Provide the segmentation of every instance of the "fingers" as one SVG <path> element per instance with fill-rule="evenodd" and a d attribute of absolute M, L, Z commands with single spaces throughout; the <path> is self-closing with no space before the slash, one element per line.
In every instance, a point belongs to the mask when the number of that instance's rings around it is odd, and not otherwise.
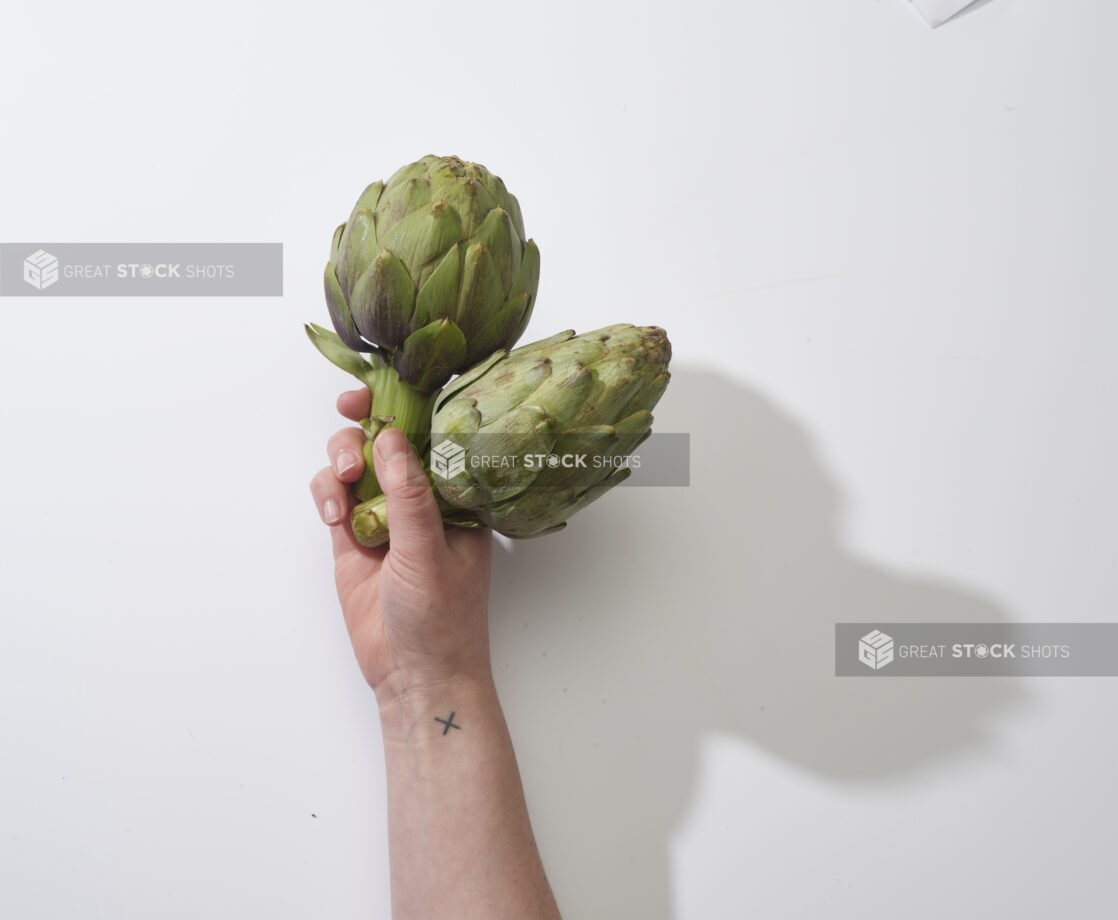
<path fill-rule="evenodd" d="M 386 497 L 388 521 L 391 533 L 391 549 L 415 563 L 435 562 L 447 548 L 441 517 L 430 483 L 411 445 L 402 432 L 394 428 L 386 428 L 378 436 L 374 444 L 374 459 L 377 477 Z"/>
<path fill-rule="evenodd" d="M 365 387 L 356 390 L 343 392 L 337 399 L 337 409 L 341 415 L 353 421 L 359 421 L 369 416 L 371 407 L 371 392 Z"/>
<path fill-rule="evenodd" d="M 362 452 L 365 436 L 361 429 L 353 428 L 346 428 L 340 430 L 330 437 L 327 444 L 327 453 L 337 478 L 346 483 L 352 483 L 360 478 L 364 469 L 364 460 Z"/>
<path fill-rule="evenodd" d="M 376 575 L 384 558 L 386 547 L 365 548 L 356 540 L 349 522 L 349 495 L 347 485 L 340 481 L 331 467 L 325 467 L 312 478 L 310 489 L 321 518 L 330 528 L 333 555 L 335 560 L 335 572 L 348 628 L 353 631 L 352 610 L 346 602 L 347 593 L 360 585 L 361 580 Z"/>
<path fill-rule="evenodd" d="M 335 525 L 345 520 L 348 510 L 348 498 L 346 484 L 339 480 L 332 467 L 325 467 L 312 478 L 310 489 L 318 512 L 323 522 L 329 525 Z"/>

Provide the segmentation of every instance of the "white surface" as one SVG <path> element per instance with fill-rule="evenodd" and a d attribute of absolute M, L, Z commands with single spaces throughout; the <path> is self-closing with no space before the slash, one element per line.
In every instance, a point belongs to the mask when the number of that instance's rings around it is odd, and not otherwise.
<path fill-rule="evenodd" d="M 995 0 L 933 32 L 898 1 L 656 5 L 378 7 L 340 2 L 316 12 L 275 4 L 67 4 L 47 23 L 31 8 L 8 10 L 0 48 L 5 123 L 0 240 L 279 240 L 286 244 L 286 297 L 277 301 L 3 300 L 0 711 L 1 915 L 22 918 L 387 917 L 383 777 L 374 705 L 352 662 L 331 586 L 327 542 L 306 494 L 346 379 L 304 342 L 300 322 L 326 317 L 319 281 L 331 233 L 365 183 L 426 152 L 455 152 L 491 165 L 516 193 L 544 256 L 541 296 L 529 336 L 626 320 L 664 324 L 676 345 L 676 378 L 657 415 L 662 429 L 693 432 L 694 485 L 688 490 L 621 490 L 578 517 L 567 532 L 500 556 L 494 594 L 494 654 L 541 847 L 567 917 L 693 920 L 752 917 L 1114 917 L 1118 811 L 1112 787 L 1118 684 L 1109 680 L 840 682 L 829 676 L 834 620 L 937 619 L 1107 620 L 1115 617 L 1116 387 L 1117 8 L 1104 0 Z"/>

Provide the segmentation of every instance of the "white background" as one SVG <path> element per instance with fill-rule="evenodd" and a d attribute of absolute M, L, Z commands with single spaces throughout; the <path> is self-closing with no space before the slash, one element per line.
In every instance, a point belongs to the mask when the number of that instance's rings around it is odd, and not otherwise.
<path fill-rule="evenodd" d="M 0 914 L 11 918 L 387 917 L 383 769 L 374 701 L 353 664 L 333 592 L 327 539 L 305 488 L 338 421 L 332 400 L 350 381 L 307 344 L 300 323 L 326 320 L 320 281 L 332 232 L 365 184 L 428 152 L 457 154 L 490 165 L 516 194 L 544 258 L 540 298 L 526 340 L 623 321 L 664 325 L 675 344 L 674 381 L 657 413 L 660 430 L 692 433 L 692 487 L 617 490 L 554 536 L 499 554 L 493 600 L 493 652 L 541 849 L 566 917 L 656 920 L 763 917 L 1114 917 L 1118 811 L 1113 789 L 1118 683 L 1105 679 L 841 681 L 830 676 L 835 620 L 1106 620 L 1115 618 L 1116 319 L 1118 8 L 1105 0 L 991 0 L 933 32 L 904 0 L 783 0 L 772 2 L 662 4 L 78 3 L 6 8 L 1 38 L 0 239 L 11 241 L 283 241 L 287 264 L 283 299 L 193 300 L 4 299 L 0 304 L 0 617 Z"/>

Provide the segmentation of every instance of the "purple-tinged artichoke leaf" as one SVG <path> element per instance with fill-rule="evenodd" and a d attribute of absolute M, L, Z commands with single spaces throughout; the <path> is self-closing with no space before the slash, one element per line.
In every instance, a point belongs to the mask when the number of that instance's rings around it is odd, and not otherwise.
<path fill-rule="evenodd" d="M 415 287 L 403 263 L 385 249 L 355 285 L 350 301 L 350 306 L 356 326 L 366 338 L 388 349 L 399 347 L 409 334 L 415 302 Z"/>
<path fill-rule="evenodd" d="M 466 354 L 466 341 L 460 329 L 450 320 L 444 319 L 435 321 L 411 333 L 393 358 L 393 366 L 403 381 L 424 392 L 432 392 L 464 365 Z"/>
<path fill-rule="evenodd" d="M 328 262 L 324 274 L 324 286 L 329 315 L 336 331 L 346 346 L 355 351 L 368 351 L 371 346 L 363 341 L 353 319 L 349 306 L 339 284 L 332 264 Z"/>

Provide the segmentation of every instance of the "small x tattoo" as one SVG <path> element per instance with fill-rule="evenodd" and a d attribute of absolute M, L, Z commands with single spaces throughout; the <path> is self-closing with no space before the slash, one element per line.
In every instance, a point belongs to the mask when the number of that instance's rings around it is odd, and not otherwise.
<path fill-rule="evenodd" d="M 435 721 L 442 723 L 445 726 L 442 733 L 445 736 L 451 728 L 461 729 L 461 726 L 452 722 L 456 713 L 452 711 L 448 718 L 444 719 L 436 717 Z"/>

